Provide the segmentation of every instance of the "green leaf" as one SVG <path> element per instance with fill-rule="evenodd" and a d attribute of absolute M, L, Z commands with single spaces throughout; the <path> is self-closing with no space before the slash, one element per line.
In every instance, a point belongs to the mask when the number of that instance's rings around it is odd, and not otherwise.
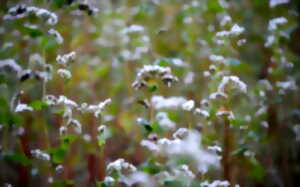
<path fill-rule="evenodd" d="M 65 159 L 65 156 L 67 152 L 66 148 L 62 147 L 64 146 L 58 146 L 60 147 L 53 148 L 49 150 L 50 156 L 51 154 L 52 161 L 53 163 L 58 164 L 62 163 Z"/>
<path fill-rule="evenodd" d="M 4 155 L 4 159 L 8 159 L 7 160 L 12 162 L 21 164 L 25 166 L 29 165 L 31 164 L 31 160 L 24 155 L 25 154 L 17 153 L 10 153 L 12 154 L 8 154 Z"/>
<path fill-rule="evenodd" d="M 32 102 L 28 105 L 31 107 L 35 110 L 40 110 L 44 108 L 47 108 L 48 106 L 48 104 L 40 100 L 36 100 Z"/>

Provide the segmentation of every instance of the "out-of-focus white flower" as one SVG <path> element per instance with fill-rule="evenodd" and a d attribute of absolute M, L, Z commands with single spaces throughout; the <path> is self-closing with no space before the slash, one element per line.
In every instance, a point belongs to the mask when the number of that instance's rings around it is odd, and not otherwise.
<path fill-rule="evenodd" d="M 57 72 L 62 78 L 69 79 L 73 76 L 72 75 L 70 71 L 65 69 L 59 69 Z"/>
<path fill-rule="evenodd" d="M 125 33 L 125 34 L 129 33 L 138 32 L 142 32 L 146 29 L 144 27 L 140 25 L 134 25 L 136 24 L 132 25 L 122 30 L 121 33 Z"/>
<path fill-rule="evenodd" d="M 222 92 L 213 92 L 215 93 L 211 93 L 209 96 L 210 101 L 211 100 L 222 99 L 226 99 L 228 97 L 227 94 L 226 94 Z"/>
<path fill-rule="evenodd" d="M 300 124 L 297 124 L 293 126 L 293 130 L 296 135 L 296 141 L 300 141 Z"/>
<path fill-rule="evenodd" d="M 58 55 L 56 58 L 57 63 L 64 66 L 67 66 L 70 62 L 75 60 L 76 56 L 76 52 L 72 51 L 72 52 L 65 54 L 61 56 L 62 55 Z"/>
<path fill-rule="evenodd" d="M 219 37 L 233 36 L 237 36 L 241 34 L 245 31 L 245 29 L 237 24 L 234 24 L 231 29 L 232 30 L 226 31 L 221 31 L 216 33 L 216 36 Z"/>
<path fill-rule="evenodd" d="M 64 40 L 63 38 L 58 31 L 54 29 L 50 29 L 48 32 L 49 34 L 53 36 L 58 44 L 62 44 Z"/>
<path fill-rule="evenodd" d="M 162 96 L 153 96 L 151 99 L 151 103 L 152 103 L 155 109 L 160 109 L 164 108 L 171 109 L 177 109 L 181 107 L 182 105 L 183 104 L 187 102 L 187 100 L 185 98 L 181 97 L 172 97 L 166 98 Z"/>
<path fill-rule="evenodd" d="M 226 16 L 222 16 L 222 18 L 220 22 L 221 27 L 222 26 L 225 26 L 226 24 L 231 22 L 232 20 L 230 16 L 228 15 L 224 15 Z"/>
<path fill-rule="evenodd" d="M 269 47 L 272 46 L 272 45 L 275 41 L 275 36 L 273 35 L 269 35 L 267 38 L 267 40 L 264 45 L 265 47 Z"/>
<path fill-rule="evenodd" d="M 67 125 L 72 126 L 74 126 L 74 129 L 76 133 L 81 134 L 82 130 L 82 126 L 79 121 L 74 119 L 70 119 L 67 123 Z"/>
<path fill-rule="evenodd" d="M 156 118 L 161 127 L 167 130 L 171 130 L 175 128 L 176 126 L 176 124 L 169 119 L 167 113 L 163 112 L 159 112 L 156 116 Z"/>
<path fill-rule="evenodd" d="M 176 139 L 172 140 L 164 138 L 158 140 L 157 144 L 159 147 L 159 153 L 168 157 L 179 156 L 186 156 L 190 157 L 191 161 L 194 161 L 197 165 L 198 171 L 202 173 L 206 173 L 207 172 L 209 167 L 219 167 L 219 165 L 220 157 L 214 153 L 203 150 L 199 142 L 201 142 L 201 138 L 200 134 L 196 131 L 189 131 L 187 136 L 185 138 L 181 139 Z"/>
<path fill-rule="evenodd" d="M 197 114 L 198 114 L 206 118 L 210 117 L 209 116 L 209 112 L 200 108 L 196 108 L 194 112 Z"/>
<path fill-rule="evenodd" d="M 289 0 L 270 0 L 269 3 L 270 8 L 272 8 L 278 5 L 283 4 L 289 3 Z"/>
<path fill-rule="evenodd" d="M 172 135 L 174 139 L 181 139 L 185 138 L 188 134 L 189 132 L 187 128 L 180 128 L 174 133 L 172 134 L 174 135 Z"/>
<path fill-rule="evenodd" d="M 169 88 L 170 87 L 172 83 L 178 81 L 178 78 L 172 74 L 171 68 L 169 67 L 164 67 L 157 65 L 144 65 L 143 68 L 138 71 L 136 78 L 132 85 L 135 89 L 140 89 L 146 86 L 149 79 L 161 79 L 165 85 L 166 84 Z"/>
<path fill-rule="evenodd" d="M 58 165 L 55 169 L 56 172 L 61 172 L 62 171 L 64 167 L 62 165 Z"/>
<path fill-rule="evenodd" d="M 104 183 L 113 184 L 115 181 L 115 179 L 109 176 L 106 176 L 104 179 Z"/>
<path fill-rule="evenodd" d="M 103 134 L 107 127 L 104 125 L 100 125 L 97 129 L 98 133 Z"/>
<path fill-rule="evenodd" d="M 185 84 L 189 84 L 193 83 L 195 75 L 195 73 L 193 72 L 188 72 L 185 77 L 184 80 L 184 82 Z"/>
<path fill-rule="evenodd" d="M 137 170 L 135 166 L 125 161 L 125 160 L 121 158 L 116 160 L 115 161 L 108 164 L 106 170 L 108 174 L 109 172 L 109 174 L 115 170 L 122 173 L 126 171 L 126 172 L 130 172 L 131 173 L 136 171 Z"/>
<path fill-rule="evenodd" d="M 193 100 L 190 100 L 186 101 L 186 102 L 182 104 L 182 109 L 187 111 L 191 111 L 194 107 L 195 103 Z"/>
<path fill-rule="evenodd" d="M 16 112 L 30 111 L 34 111 L 32 110 L 34 109 L 26 104 L 21 104 L 21 103 L 17 105 L 15 111 Z"/>
<path fill-rule="evenodd" d="M 226 187 L 230 186 L 230 183 L 228 181 L 224 181 L 217 180 L 213 181 L 212 183 L 210 183 L 207 181 L 202 182 L 200 185 L 202 187 Z"/>
<path fill-rule="evenodd" d="M 215 114 L 217 115 L 215 116 L 226 117 L 229 119 L 235 119 L 235 117 L 232 111 L 219 111 Z"/>
<path fill-rule="evenodd" d="M 284 17 L 277 17 L 279 18 L 274 18 L 269 21 L 268 29 L 269 31 L 273 31 L 277 30 L 277 26 L 280 25 L 282 25 L 288 22 L 288 20 Z"/>
<path fill-rule="evenodd" d="M 33 156 L 39 159 L 47 161 L 50 161 L 50 155 L 44 152 L 39 149 L 35 149 L 30 151 Z"/>
<path fill-rule="evenodd" d="M 181 165 L 178 167 L 174 169 L 173 168 L 173 173 L 174 173 L 176 178 L 179 177 L 183 177 L 181 176 L 187 177 L 191 179 L 194 179 L 195 178 L 195 174 L 190 170 L 188 165 L 182 164 L 184 165 Z"/>
<path fill-rule="evenodd" d="M 67 128 L 65 126 L 61 126 L 59 129 L 59 134 L 62 136 L 66 134 Z"/>
<path fill-rule="evenodd" d="M 100 104 L 94 105 L 89 105 L 86 103 L 81 104 L 81 106 L 79 110 L 83 112 L 87 112 L 94 113 L 94 115 L 97 119 L 102 112 L 105 107 L 110 103 L 111 103 L 111 99 L 110 98 L 105 100 L 104 101 L 99 103 Z"/>
<path fill-rule="evenodd" d="M 217 55 L 212 54 L 212 55 L 209 56 L 209 59 L 214 62 L 218 62 L 224 64 L 226 64 L 226 60 L 223 56 Z"/>
<path fill-rule="evenodd" d="M 213 151 L 217 153 L 218 153 L 222 152 L 222 148 L 219 146 L 215 145 L 213 146 L 208 146 L 208 150 Z"/>
<path fill-rule="evenodd" d="M 225 89 L 231 82 L 232 88 L 235 88 L 239 90 L 240 92 L 245 93 L 247 92 L 247 86 L 244 82 L 240 81 L 239 77 L 235 76 L 224 76 L 222 79 L 222 80 L 218 87 L 218 92 L 222 92 L 224 93 L 225 91 Z"/>
<path fill-rule="evenodd" d="M 142 140 L 140 144 L 141 146 L 146 147 L 150 151 L 155 153 L 159 151 L 159 148 L 155 142 L 148 140 Z"/>
<path fill-rule="evenodd" d="M 78 107 L 77 103 L 76 102 L 72 100 L 67 98 L 66 96 L 62 95 L 57 99 L 57 104 L 61 104 L 67 106 L 76 108 L 74 107 Z"/>
<path fill-rule="evenodd" d="M 58 20 L 57 16 L 56 14 L 45 9 L 31 6 L 27 6 L 23 4 L 21 5 L 16 5 L 16 6 L 9 9 L 7 14 L 4 16 L 4 20 L 11 20 L 20 19 L 27 16 L 31 14 L 35 14 L 37 17 L 42 18 L 47 20 L 46 24 L 53 25 L 57 24 Z"/>
<path fill-rule="evenodd" d="M 237 45 L 240 46 L 241 46 L 247 42 L 247 40 L 245 39 L 241 39 L 237 41 Z"/>

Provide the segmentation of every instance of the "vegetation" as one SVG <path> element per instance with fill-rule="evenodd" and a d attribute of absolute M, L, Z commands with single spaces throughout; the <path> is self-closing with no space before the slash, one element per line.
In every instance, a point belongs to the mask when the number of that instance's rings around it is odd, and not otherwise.
<path fill-rule="evenodd" d="M 150 187 L 167 186 L 206 187 L 283 186 L 290 187 L 297 186 L 297 178 L 300 174 L 300 100 L 298 86 L 300 79 L 300 28 L 299 24 L 300 2 L 284 0 L 123 0 L 100 1 L 62 0 L 1 0 L 0 8 L 0 186 L 141 186 Z"/>

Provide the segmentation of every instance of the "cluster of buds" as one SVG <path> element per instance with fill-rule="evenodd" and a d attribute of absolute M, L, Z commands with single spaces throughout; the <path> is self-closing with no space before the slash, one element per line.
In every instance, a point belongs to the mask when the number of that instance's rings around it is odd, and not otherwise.
<path fill-rule="evenodd" d="M 152 80 L 158 79 L 162 80 L 164 84 L 166 84 L 169 88 L 171 85 L 171 83 L 178 81 L 178 78 L 172 74 L 170 67 L 164 67 L 157 65 L 145 65 L 142 69 L 141 68 L 137 74 L 137 77 L 133 84 L 131 85 L 136 89 L 140 89 L 144 87 L 148 86 L 149 81 Z"/>

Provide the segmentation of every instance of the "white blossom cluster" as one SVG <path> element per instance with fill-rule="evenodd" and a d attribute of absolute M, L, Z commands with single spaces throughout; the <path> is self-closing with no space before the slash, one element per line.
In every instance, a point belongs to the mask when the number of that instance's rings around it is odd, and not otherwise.
<path fill-rule="evenodd" d="M 58 18 L 56 14 L 45 9 L 31 6 L 22 5 L 18 5 L 9 9 L 7 14 L 4 17 L 5 20 L 11 20 L 20 19 L 30 15 L 31 14 L 33 14 L 40 18 L 48 20 L 45 22 L 50 25 L 54 25 L 57 24 L 58 20 Z"/>
<path fill-rule="evenodd" d="M 157 65 L 144 65 L 144 67 L 138 71 L 136 78 L 136 79 L 132 85 L 135 89 L 140 89 L 148 85 L 148 83 L 147 82 L 152 79 L 161 79 L 166 85 L 170 87 L 171 85 L 171 83 L 178 81 L 178 78 L 176 76 L 172 75 L 171 68 L 169 67 L 164 67 Z"/>
<path fill-rule="evenodd" d="M 167 157 L 188 156 L 196 164 L 198 171 L 202 173 L 206 173 L 210 167 L 219 167 L 220 157 L 214 153 L 204 150 L 198 142 L 201 142 L 201 138 L 200 134 L 196 131 L 189 130 L 188 133 L 182 129 L 178 129 L 182 132 L 186 134 L 182 139 L 178 138 L 179 136 L 177 131 L 174 134 L 175 139 L 171 139 L 163 138 L 156 140 L 158 141 L 143 140 L 140 145 L 147 147 L 150 151 L 154 151 L 157 154 L 163 155 Z"/>
<path fill-rule="evenodd" d="M 278 25 L 282 25 L 288 22 L 288 20 L 284 17 L 277 17 L 279 18 L 274 18 L 269 21 L 268 29 L 269 31 L 273 31 L 277 30 L 278 26 Z"/>
<path fill-rule="evenodd" d="M 272 8 L 278 5 L 289 3 L 289 0 L 270 0 L 269 3 L 270 8 Z"/>
<path fill-rule="evenodd" d="M 235 36 L 237 36 L 241 34 L 245 31 L 245 29 L 237 24 L 234 24 L 230 30 L 228 31 L 221 31 L 216 33 L 216 36 L 219 37 Z"/>
<path fill-rule="evenodd" d="M 166 112 L 159 112 L 158 114 L 157 112 L 156 118 L 161 127 L 165 129 L 170 130 L 174 129 L 176 126 L 176 124 L 168 118 L 168 116 Z"/>
<path fill-rule="evenodd" d="M 19 65 L 17 64 L 15 60 L 11 59 L 3 59 L 5 60 L 0 60 L 0 73 L 1 71 L 6 72 L 13 72 L 15 73 L 17 78 L 21 81 L 24 81 L 28 79 L 33 78 L 39 80 L 45 81 L 46 82 L 51 79 L 49 72 L 33 71 L 35 70 L 28 69 L 24 69 Z M 45 67 L 48 67 L 48 64 L 45 64 Z M 48 70 L 51 71 L 51 68 Z M 49 67 L 51 67 L 50 65 Z"/>
<path fill-rule="evenodd" d="M 188 100 L 183 97 L 172 97 L 166 98 L 162 96 L 154 96 L 151 98 L 151 102 L 155 109 L 176 109 L 181 108 L 183 104 L 187 102 Z"/>
<path fill-rule="evenodd" d="M 69 65 L 70 62 L 74 61 L 76 56 L 76 52 L 72 51 L 72 52 L 62 55 L 58 55 L 56 58 L 57 63 L 61 65 L 67 67 L 65 66 Z"/>
<path fill-rule="evenodd" d="M 137 170 L 135 166 L 125 161 L 125 160 L 121 158 L 119 159 L 118 159 L 112 162 L 107 165 L 106 170 L 107 174 L 111 174 L 114 170 L 115 171 L 122 173 L 132 173 L 136 171 Z"/>
<path fill-rule="evenodd" d="M 58 44 L 62 44 L 64 40 L 60 33 L 56 30 L 54 29 L 50 29 L 49 31 L 48 29 L 48 34 L 49 34 L 55 38 L 55 40 Z"/>
<path fill-rule="evenodd" d="M 222 79 L 222 80 L 218 87 L 218 92 L 225 93 L 227 88 L 229 85 L 229 84 L 233 87 L 231 88 L 235 88 L 239 91 L 243 93 L 246 93 L 247 91 L 247 85 L 238 78 L 240 77 L 234 76 L 224 76 Z"/>
<path fill-rule="evenodd" d="M 34 109 L 26 104 L 22 104 L 20 103 L 16 106 L 15 111 L 16 113 L 26 111 L 34 111 L 32 110 Z"/>
<path fill-rule="evenodd" d="M 202 187 L 226 187 L 230 186 L 230 183 L 227 181 L 214 180 L 214 181 L 210 183 L 207 181 L 202 182 L 200 185 Z"/>
<path fill-rule="evenodd" d="M 35 158 L 47 161 L 50 161 L 50 155 L 44 152 L 39 149 L 35 149 L 30 151 L 31 153 Z"/>
<path fill-rule="evenodd" d="M 129 33 L 142 32 L 146 29 L 143 27 L 144 26 L 138 25 L 132 24 L 134 25 L 130 25 L 129 27 L 123 29 L 121 32 L 125 34 Z"/>
<path fill-rule="evenodd" d="M 80 107 L 76 102 L 72 100 L 67 98 L 67 97 L 62 95 L 58 97 L 58 98 L 52 95 L 45 95 L 44 100 L 48 105 L 53 106 L 61 105 L 64 107 L 63 116 L 63 117 L 67 119 L 67 121 L 66 125 L 69 126 L 73 126 L 75 131 L 80 134 L 82 131 L 82 126 L 79 121 L 73 118 L 72 113 L 73 115 L 73 110 L 76 110 L 81 112 L 85 112 L 94 113 L 95 117 L 98 117 L 99 115 L 107 104 L 111 102 L 111 99 L 106 99 L 105 101 L 101 102 L 97 105 L 90 105 L 86 103 L 82 103 Z M 67 126 L 61 126 L 59 131 L 60 131 L 61 136 L 65 134 L 67 130 Z"/>
<path fill-rule="evenodd" d="M 72 75 L 70 71 L 66 69 L 60 68 L 62 69 L 58 69 L 57 73 L 59 73 L 57 74 L 63 78 L 68 79 L 69 79 L 73 76 Z"/>

